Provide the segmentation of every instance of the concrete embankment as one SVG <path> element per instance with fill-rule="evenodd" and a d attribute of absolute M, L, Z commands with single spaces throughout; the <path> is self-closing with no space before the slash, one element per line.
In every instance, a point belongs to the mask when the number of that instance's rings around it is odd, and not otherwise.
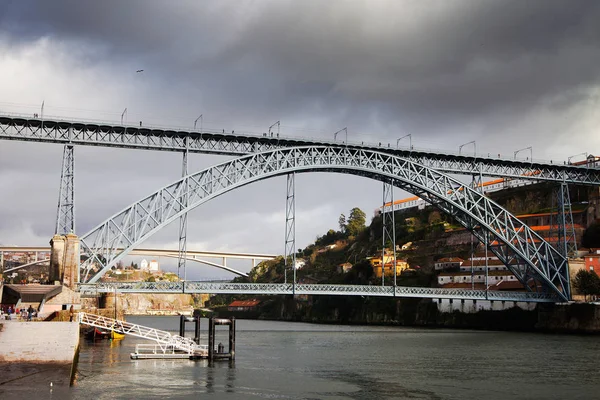
<path fill-rule="evenodd" d="M 0 340 L 0 399 L 3 393 L 18 393 L 19 388 L 27 388 L 36 387 L 58 391 L 70 385 L 73 372 L 76 367 L 75 362 L 79 348 L 79 324 L 75 322 L 35 322 L 1 321 Z"/>

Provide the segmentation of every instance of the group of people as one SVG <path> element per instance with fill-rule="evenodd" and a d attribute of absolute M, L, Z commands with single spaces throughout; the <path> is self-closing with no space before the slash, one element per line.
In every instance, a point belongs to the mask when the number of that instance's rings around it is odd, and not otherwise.
<path fill-rule="evenodd" d="M 28 308 L 14 308 L 10 305 L 8 306 L 2 306 L 0 309 L 0 319 L 11 320 L 14 318 L 24 320 L 30 321 L 37 316 L 38 312 L 30 304 Z"/>

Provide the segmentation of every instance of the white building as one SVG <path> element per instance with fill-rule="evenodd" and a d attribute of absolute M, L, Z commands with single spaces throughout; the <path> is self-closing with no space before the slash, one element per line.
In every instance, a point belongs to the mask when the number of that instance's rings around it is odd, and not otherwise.
<path fill-rule="evenodd" d="M 143 271 L 147 271 L 148 269 L 148 261 L 145 259 L 143 259 L 140 264 L 140 269 Z"/>
<path fill-rule="evenodd" d="M 455 311 L 466 313 L 475 313 L 484 310 L 504 310 L 516 307 L 529 311 L 535 309 L 536 303 L 525 302 L 503 301 L 477 300 L 444 299 L 443 299 L 433 299 L 432 301 L 437 305 L 438 311 L 445 313 L 451 313 Z"/>
<path fill-rule="evenodd" d="M 440 273 L 438 276 L 438 285 L 442 287 L 449 284 L 480 283 L 486 284 L 486 276 L 485 271 L 479 271 L 472 274 L 470 271 L 451 273 Z M 488 286 L 499 284 L 501 282 L 518 282 L 517 278 L 509 271 L 488 271 L 487 282 Z"/>
<path fill-rule="evenodd" d="M 445 257 L 447 258 L 442 258 L 438 260 L 434 263 L 434 267 L 436 271 L 454 269 L 458 269 L 462 265 L 464 261 L 460 258 L 456 257 Z"/>
<path fill-rule="evenodd" d="M 150 272 L 158 272 L 159 270 L 159 265 L 158 261 L 154 260 L 152 260 L 149 264 L 148 269 L 149 267 Z"/>

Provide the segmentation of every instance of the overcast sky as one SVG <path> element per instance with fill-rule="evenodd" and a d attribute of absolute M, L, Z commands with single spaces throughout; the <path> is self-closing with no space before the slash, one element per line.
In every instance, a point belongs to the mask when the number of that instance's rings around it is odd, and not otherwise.
<path fill-rule="evenodd" d="M 384 1 L 148 1 L 54 1 L 0 0 L 0 112 L 35 113 L 45 101 L 44 114 L 117 121 L 127 106 L 129 121 L 191 127 L 201 113 L 204 128 L 261 132 L 280 119 L 281 135 L 332 138 L 335 131 L 347 126 L 349 140 L 391 143 L 410 132 L 415 147 L 457 150 L 459 145 L 476 139 L 478 152 L 512 155 L 515 150 L 533 145 L 534 158 L 561 160 L 582 152 L 600 154 L 600 1 Z M 0 244 L 35 245 L 47 243 L 54 231 L 62 146 L 2 141 L 0 145 Z M 180 177 L 181 154 L 78 147 L 76 151 L 77 233 L 82 234 L 131 203 Z M 277 178 L 238 189 L 198 208 L 190 214 L 189 247 L 193 249 L 283 253 L 286 178 Z M 303 174 L 297 178 L 297 245 L 300 249 L 331 228 L 336 228 L 339 215 L 358 205 L 370 216 L 381 203 L 381 184 L 358 177 L 328 174 Z M 174 223 L 144 245 L 177 248 L 177 227 Z M 199 170 L 226 159 L 218 156 L 192 155 L 189 170 Z"/>

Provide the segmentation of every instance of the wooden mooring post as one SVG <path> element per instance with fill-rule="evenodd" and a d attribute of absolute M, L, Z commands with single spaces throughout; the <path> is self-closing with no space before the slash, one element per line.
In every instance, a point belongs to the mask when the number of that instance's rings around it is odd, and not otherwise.
<path fill-rule="evenodd" d="M 208 355 L 209 361 L 220 360 L 222 359 L 235 360 L 235 318 L 221 318 L 211 317 L 209 320 Z M 227 352 L 224 352 L 224 347 L 220 342 L 218 346 L 217 351 L 215 351 L 215 340 L 216 326 L 219 325 L 229 325 L 229 347 Z"/>

